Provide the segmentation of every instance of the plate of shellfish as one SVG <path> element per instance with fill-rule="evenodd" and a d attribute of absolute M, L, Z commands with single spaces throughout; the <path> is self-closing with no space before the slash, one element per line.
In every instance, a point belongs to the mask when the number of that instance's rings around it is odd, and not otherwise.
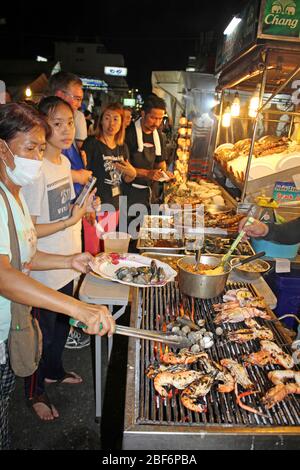
<path fill-rule="evenodd" d="M 133 253 L 104 253 L 99 256 L 95 257 L 93 261 L 89 263 L 91 268 L 94 273 L 106 279 L 131 286 L 136 287 L 160 287 L 175 279 L 178 273 L 166 263 Z"/>

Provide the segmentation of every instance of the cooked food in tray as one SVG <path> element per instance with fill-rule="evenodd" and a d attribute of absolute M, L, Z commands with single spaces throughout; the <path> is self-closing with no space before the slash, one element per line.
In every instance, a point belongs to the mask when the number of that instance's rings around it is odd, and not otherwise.
<path fill-rule="evenodd" d="M 216 236 L 205 236 L 204 239 L 203 245 L 201 249 L 201 254 L 222 254 L 222 255 L 227 253 L 235 238 L 229 237 L 224 238 Z M 232 255 L 246 256 L 250 256 L 254 254 L 254 252 L 250 245 L 248 241 L 240 242 L 234 251 Z M 197 242 L 195 238 L 195 242 L 190 235 L 187 243 L 191 246 Z"/>
<path fill-rule="evenodd" d="M 271 136 L 268 135 L 261 138 L 254 143 L 254 148 L 253 153 L 256 158 L 280 153 L 288 150 L 291 141 L 287 137 L 283 137 Z M 228 162 L 232 160 L 241 156 L 247 157 L 249 154 L 251 143 L 251 139 L 247 138 L 239 141 L 234 144 L 223 144 L 216 148 L 215 153 L 216 159 L 222 162 Z"/>
<path fill-rule="evenodd" d="M 174 228 L 174 217 L 172 216 L 145 216 L 143 221 L 142 228 L 144 229 L 148 228 L 159 229 L 163 229 Z"/>
<path fill-rule="evenodd" d="M 222 196 L 222 191 L 219 185 L 201 179 L 197 181 L 190 181 L 180 184 L 170 184 L 165 190 L 165 203 L 169 205 L 176 205 L 181 206 L 190 205 L 193 207 L 200 204 L 213 204 L 224 205 L 224 200 Z"/>
<path fill-rule="evenodd" d="M 138 248 L 171 248 L 173 249 L 184 248 L 183 240 L 179 239 L 173 238 L 168 239 L 164 238 L 157 238 L 155 239 L 149 238 L 147 239 L 139 239 L 138 244 Z"/>
<path fill-rule="evenodd" d="M 280 162 L 293 155 L 294 157 L 293 161 L 296 166 L 297 158 L 300 153 L 300 146 L 295 142 L 286 137 L 281 137 L 266 135 L 254 143 L 253 156 L 249 177 L 251 179 L 275 173 Z M 250 151 L 251 139 L 244 139 L 233 144 L 226 143 L 219 146 L 215 151 L 215 159 L 230 173 L 239 181 L 243 182 L 245 179 L 245 172 L 247 164 L 247 158 Z"/>

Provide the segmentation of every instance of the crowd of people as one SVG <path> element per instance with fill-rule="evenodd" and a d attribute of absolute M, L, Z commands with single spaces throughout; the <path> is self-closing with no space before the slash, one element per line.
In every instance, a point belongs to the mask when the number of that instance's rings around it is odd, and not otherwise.
<path fill-rule="evenodd" d="M 8 449 L 10 445 L 8 417 L 9 404 L 15 382 L 15 374 L 11 366 L 9 340 L 12 311 L 15 305 L 30 305 L 32 318 L 37 319 L 43 337 L 41 358 L 35 371 L 24 379 L 25 401 L 42 421 L 51 421 L 59 417 L 59 412 L 46 393 L 46 385 L 52 383 L 78 384 L 84 379 L 74 371 L 65 371 L 62 358 L 64 347 L 86 341 L 90 334 L 112 335 L 115 327 L 114 319 L 106 307 L 90 305 L 78 300 L 74 294 L 80 274 L 88 272 L 92 254 L 84 250 L 84 243 L 88 245 L 83 226 L 93 227 L 96 219 L 102 226 L 103 231 L 117 229 L 119 221 L 119 200 L 122 195 L 128 197 L 128 208 L 123 216 L 128 217 L 131 204 L 140 203 L 150 206 L 152 183 L 161 181 L 163 172 L 169 179 L 174 176 L 166 169 L 164 141 L 160 128 L 166 109 L 165 101 L 153 94 L 146 99 L 139 120 L 132 122 L 132 109 L 125 108 L 119 103 L 110 103 L 104 106 L 97 122 L 92 122 L 90 113 L 80 111 L 83 99 L 82 81 L 72 73 L 60 72 L 50 77 L 48 94 L 36 105 L 10 102 L 0 106 L 0 449 Z M 97 178 L 96 186 L 81 208 L 75 200 L 92 175 Z M 69 328 L 69 316 L 79 320 L 88 326 L 83 334 Z M 19 250 L 14 245 L 11 226 L 16 231 Z"/>

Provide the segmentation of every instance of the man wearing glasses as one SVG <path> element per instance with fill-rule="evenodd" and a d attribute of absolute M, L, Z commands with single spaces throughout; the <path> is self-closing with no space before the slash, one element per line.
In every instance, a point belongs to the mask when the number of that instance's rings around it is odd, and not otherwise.
<path fill-rule="evenodd" d="M 74 112 L 75 135 L 75 139 L 71 147 L 63 152 L 70 161 L 71 165 L 72 175 L 76 197 L 81 191 L 83 186 L 88 180 L 92 173 L 85 169 L 85 153 L 80 151 L 84 140 L 87 138 L 87 129 L 84 115 L 79 109 L 81 106 L 83 98 L 83 94 L 82 83 L 79 77 L 69 72 L 58 72 L 50 77 L 49 84 L 49 88 L 50 94 L 61 98 L 70 104 Z"/>

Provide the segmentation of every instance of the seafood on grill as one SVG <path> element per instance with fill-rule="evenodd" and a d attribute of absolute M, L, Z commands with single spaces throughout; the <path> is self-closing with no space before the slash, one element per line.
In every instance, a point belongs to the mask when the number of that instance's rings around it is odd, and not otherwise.
<path fill-rule="evenodd" d="M 262 309 L 266 308 L 266 305 L 263 297 L 255 297 L 251 298 L 243 298 L 239 300 L 232 300 L 224 303 L 214 304 L 213 305 L 214 309 L 216 312 L 225 310 L 229 310 L 238 307 L 245 307 L 262 308 Z"/>
<path fill-rule="evenodd" d="M 292 369 L 294 365 L 293 359 L 290 355 L 285 353 L 280 347 L 273 342 L 268 340 L 260 341 L 261 350 L 257 352 L 252 353 L 249 355 L 243 356 L 243 359 L 246 364 L 254 365 L 263 366 L 270 364 L 276 364 L 281 366 L 287 369 Z"/>
<path fill-rule="evenodd" d="M 207 405 L 205 399 L 205 397 L 209 392 L 214 382 L 215 378 L 214 374 L 202 374 L 186 388 L 183 391 L 181 395 L 181 401 L 184 406 L 190 410 L 196 412 L 207 412 Z"/>
<path fill-rule="evenodd" d="M 169 351 L 164 353 L 162 356 L 162 362 L 166 364 L 173 364 L 171 365 L 180 364 L 192 364 L 198 361 L 202 357 L 207 356 L 206 353 L 201 352 L 197 353 L 192 352 L 187 349 L 181 349 L 178 354 Z"/>
<path fill-rule="evenodd" d="M 120 280 L 126 282 L 132 282 L 138 284 L 148 284 L 150 285 L 157 284 L 165 280 L 166 276 L 164 269 L 162 267 L 158 267 L 155 261 L 152 259 L 150 266 L 132 267 L 122 267 L 118 269 L 115 273 L 116 277 Z"/>
<path fill-rule="evenodd" d="M 221 365 L 228 369 L 233 377 L 234 377 L 235 381 L 236 382 L 240 385 L 246 390 L 253 389 L 254 385 L 251 381 L 245 368 L 240 364 L 236 361 L 231 359 L 225 358 L 220 361 Z"/>
<path fill-rule="evenodd" d="M 157 362 L 153 364 L 151 364 L 146 368 L 145 373 L 148 378 L 153 379 L 159 374 L 163 372 L 177 372 L 187 370 L 188 366 L 183 364 L 171 365 L 169 365 L 161 364 Z"/>
<path fill-rule="evenodd" d="M 238 289 L 231 289 L 226 292 L 223 296 L 223 302 L 235 301 L 239 301 L 239 303 L 243 300 L 252 299 L 254 298 L 253 294 L 250 292 L 248 288 L 242 288 Z"/>
<path fill-rule="evenodd" d="M 214 320 L 214 324 L 229 323 L 234 323 L 241 322 L 247 319 L 251 318 L 258 317 L 266 319 L 270 319 L 271 318 L 266 311 L 253 307 L 236 307 L 232 309 L 223 310 L 219 312 Z"/>
<path fill-rule="evenodd" d="M 168 392 L 165 387 L 169 387 L 172 386 L 180 390 L 184 389 L 193 382 L 198 379 L 203 375 L 201 372 L 193 370 L 187 370 L 183 371 L 173 372 L 168 371 L 159 373 L 154 379 L 154 388 L 161 396 L 166 397 L 168 396 Z"/>
<path fill-rule="evenodd" d="M 232 331 L 227 334 L 227 337 L 230 342 L 234 342 L 242 344 L 255 339 L 266 340 L 273 340 L 274 338 L 273 332 L 269 329 L 260 325 L 254 320 L 250 318 L 245 320 L 246 325 L 251 328 L 236 330 L 237 331 Z"/>
<path fill-rule="evenodd" d="M 233 377 L 227 369 L 215 361 L 214 361 L 208 357 L 203 356 L 200 360 L 207 374 L 213 374 L 215 377 L 215 381 L 221 382 L 223 383 L 218 385 L 218 391 L 221 393 L 228 393 L 233 391 L 235 386 L 235 381 Z"/>
<path fill-rule="evenodd" d="M 268 378 L 275 386 L 268 390 L 264 397 L 262 399 L 263 404 L 269 409 L 273 407 L 277 403 L 283 400 L 290 394 L 300 394 L 300 371 L 286 370 L 276 370 L 268 373 Z M 294 382 L 290 382 L 291 379 Z"/>

